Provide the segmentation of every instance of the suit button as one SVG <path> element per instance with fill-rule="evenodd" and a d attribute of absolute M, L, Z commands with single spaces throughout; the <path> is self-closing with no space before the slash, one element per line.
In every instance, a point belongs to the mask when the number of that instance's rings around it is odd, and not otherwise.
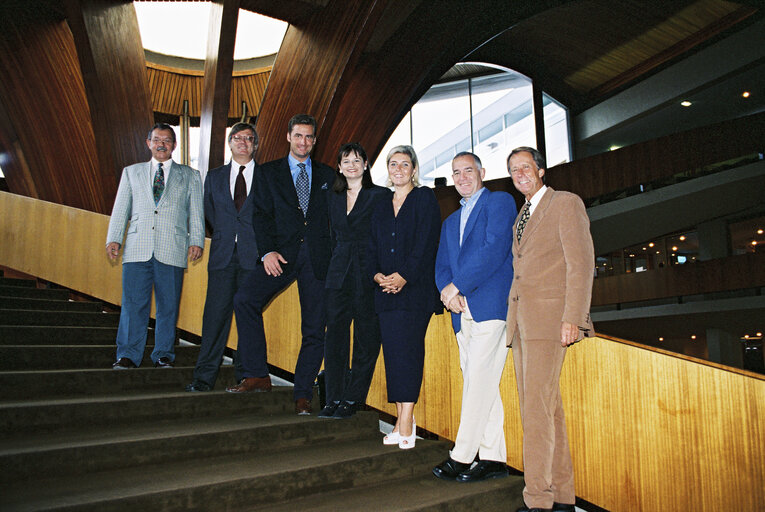
<path fill-rule="evenodd" d="M 304 221 L 304 225 L 307 226 L 307 221 Z"/>
<path fill-rule="evenodd" d="M 303 243 L 304 239 L 302 237 L 300 240 L 300 243 Z"/>
<path fill-rule="evenodd" d="M 395 236 L 395 232 L 392 232 L 392 236 Z"/>
<path fill-rule="evenodd" d="M 394 253 L 395 251 L 396 250 L 392 248 L 391 251 L 391 253 Z"/>
<path fill-rule="evenodd" d="M 153 212 L 156 214 L 158 214 L 158 211 L 156 210 Z"/>

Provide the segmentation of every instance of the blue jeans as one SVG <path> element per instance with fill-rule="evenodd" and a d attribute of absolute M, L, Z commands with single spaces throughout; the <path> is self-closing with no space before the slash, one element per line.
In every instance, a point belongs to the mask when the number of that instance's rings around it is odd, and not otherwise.
<path fill-rule="evenodd" d="M 145 262 L 123 263 L 122 289 L 122 305 L 116 342 L 117 346 L 117 360 L 126 357 L 140 367 L 146 342 L 152 292 L 154 288 L 156 303 L 155 345 L 150 358 L 155 363 L 160 357 L 168 357 L 172 362 L 175 358 L 174 351 L 175 333 L 184 273 L 184 268 L 163 264 L 153 257 Z"/>

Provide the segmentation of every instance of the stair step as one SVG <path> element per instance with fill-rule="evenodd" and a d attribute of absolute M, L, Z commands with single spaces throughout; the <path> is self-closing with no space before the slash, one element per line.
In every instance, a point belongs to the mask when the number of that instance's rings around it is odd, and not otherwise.
<path fill-rule="evenodd" d="M 17 297 L 40 298 L 44 298 L 58 300 L 68 300 L 70 293 L 68 290 L 60 289 L 41 289 L 28 286 L 15 286 L 1 285 L 0 283 L 0 295 L 7 297 Z"/>
<path fill-rule="evenodd" d="M 32 279 L 13 278 L 5 277 L 0 277 L 0 286 L 4 286 L 25 287 L 32 288 L 36 287 L 36 280 Z"/>
<path fill-rule="evenodd" d="M 89 343 L 104 344 L 115 342 L 118 327 L 91 327 L 69 326 L 14 326 L 0 325 L 0 344 L 30 345 L 39 344 L 85 344 Z M 149 336 L 153 340 L 153 330 L 149 330 Z"/>
<path fill-rule="evenodd" d="M 114 426 L 181 419 L 191 422 L 203 418 L 238 416 L 250 414 L 274 414 L 282 412 L 294 412 L 294 403 L 291 386 L 275 386 L 273 392 L 236 394 L 219 391 L 204 393 L 190 393 L 182 391 L 167 393 L 149 393 L 138 395 L 104 395 L 84 398 L 37 400 L 0 403 L 0 436 L 15 436 L 30 433 L 47 433 L 53 431 L 68 431 L 98 426 Z"/>
<path fill-rule="evenodd" d="M 0 310 L 10 309 L 25 310 L 69 311 L 92 312 L 102 312 L 102 304 L 95 302 L 74 301 L 64 300 L 56 300 L 41 298 L 5 297 L 0 292 Z"/>
<path fill-rule="evenodd" d="M 254 508 L 243 507 L 242 511 L 273 512 L 280 512 L 288 510 L 309 510 L 313 512 L 334 512 L 340 510 L 365 510 L 379 512 L 415 512 L 474 511 L 515 510 L 523 505 L 522 492 L 524 485 L 522 476 L 512 476 L 475 483 L 465 484 L 440 480 L 427 471 L 422 474 L 399 480 L 383 480 L 379 483 L 364 487 L 356 487 L 339 491 L 333 490 L 314 496 L 310 496 Z"/>
<path fill-rule="evenodd" d="M 84 369 L 111 369 L 111 365 L 115 362 L 116 344 L 106 345 L 0 345 L 0 371 L 50 370 L 79 368 Z M 198 354 L 199 346 L 175 346 L 175 365 L 180 366 L 195 366 Z M 147 345 L 144 355 L 142 365 L 152 367 L 150 356 L 154 345 Z"/>
<path fill-rule="evenodd" d="M 46 345 L 55 344 L 59 345 L 114 344 L 116 339 L 117 327 L 90 327 L 68 326 L 6 326 L 0 325 L 0 345 Z M 153 344 L 154 329 L 149 328 L 147 342 Z"/>
<path fill-rule="evenodd" d="M 33 325 L 64 326 L 103 327 L 117 327 L 119 320 L 119 313 L 68 312 L 27 310 L 15 309 L 4 309 L 0 318 L 0 324 L 9 326 L 14 325 Z"/>
<path fill-rule="evenodd" d="M 431 467 L 442 460 L 448 449 L 447 443 L 434 441 L 420 441 L 414 450 L 400 450 L 396 447 L 383 446 L 379 438 L 367 440 L 317 443 L 279 451 L 278 457 L 271 453 L 257 452 L 198 460 L 193 463 L 172 460 L 166 463 L 122 470 L 106 471 L 84 477 L 76 476 L 61 476 L 51 480 L 39 479 L 25 483 L 16 483 L 0 496 L 0 509 L 58 510 L 64 509 L 125 511 L 146 510 L 228 510 L 246 507 L 253 509 L 286 500 L 295 495 L 304 496 L 374 484 L 384 478 L 399 480 L 427 474 Z"/>
<path fill-rule="evenodd" d="M 125 394 L 145 392 L 180 391 L 193 380 L 193 367 L 177 367 L 171 370 L 154 368 L 150 365 L 127 371 L 117 371 L 110 369 L 76 369 L 36 371 L 12 371 L 0 372 L 0 400 L 25 400 L 37 398 L 72 398 L 101 395 Z M 220 391 L 235 383 L 235 371 L 233 365 L 222 365 L 215 388 Z"/>
<path fill-rule="evenodd" d="M 273 414 L 248 414 L 243 416 L 168 421 L 144 425 L 120 425 L 94 429 L 86 428 L 66 434 L 28 435 L 0 441 L 0 484 L 39 478 L 43 475 L 65 474 L 69 476 L 90 474 L 103 471 L 128 468 L 161 463 L 170 457 L 176 462 L 242 454 L 262 454 L 302 446 L 340 441 L 351 442 L 362 439 L 379 439 L 377 414 L 363 411 L 345 421 L 318 420 L 310 417 L 297 416 L 292 412 Z"/>

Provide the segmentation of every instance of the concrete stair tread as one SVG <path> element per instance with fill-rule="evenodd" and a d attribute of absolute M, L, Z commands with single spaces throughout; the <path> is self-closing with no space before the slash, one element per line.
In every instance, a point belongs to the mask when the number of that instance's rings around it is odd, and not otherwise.
<path fill-rule="evenodd" d="M 337 466 L 338 475 L 349 465 L 358 464 L 366 468 L 371 460 L 398 466 L 407 464 L 407 459 L 413 463 L 412 469 L 423 470 L 429 459 L 435 460 L 446 451 L 446 442 L 420 441 L 416 449 L 406 451 L 381 444 L 381 435 L 379 439 L 357 441 L 349 443 L 318 444 L 280 451 L 278 458 L 269 453 L 256 453 L 204 459 L 192 462 L 174 462 L 113 471 L 106 471 L 83 477 L 60 476 L 52 479 L 41 479 L 27 483 L 17 483 L 0 493 L 0 508 L 18 510 L 42 510 L 66 506 L 84 508 L 89 505 L 128 510 L 132 505 L 120 508 L 112 506 L 145 496 L 153 501 L 162 500 L 161 495 L 169 492 L 194 493 L 212 489 L 220 493 L 221 507 L 226 509 L 225 499 L 234 499 L 233 493 L 225 493 L 225 485 L 232 484 L 239 488 L 252 485 L 252 496 L 268 500 L 258 489 L 284 479 L 289 474 L 312 475 L 320 469 L 331 471 Z M 338 482 L 330 485 L 353 486 L 353 481 L 343 480 L 348 477 L 344 473 Z M 157 508 L 168 510 L 184 508 L 170 506 L 165 502 Z M 356 473 L 358 479 L 369 475 Z M 321 487 L 316 481 L 317 490 Z"/>
<path fill-rule="evenodd" d="M 242 511 L 277 512 L 288 510 L 309 510 L 313 512 L 334 512 L 340 509 L 351 510 L 367 510 L 377 512 L 393 512 L 414 511 L 432 508 L 439 510 L 476 510 L 471 507 L 454 507 L 458 500 L 462 500 L 491 492 L 496 495 L 504 497 L 503 507 L 507 510 L 513 510 L 523 505 L 521 494 L 523 487 L 523 478 L 519 476 L 512 476 L 475 483 L 465 484 L 440 480 L 427 471 L 412 478 L 384 482 L 375 485 L 339 490 L 254 508 L 243 508 Z M 447 508 L 443 506 L 448 503 L 453 506 Z"/>
<path fill-rule="evenodd" d="M 102 445 L 102 444 L 176 438 L 214 433 L 244 431 L 276 426 L 284 426 L 318 420 L 312 416 L 298 416 L 294 413 L 283 412 L 267 415 L 249 415 L 223 418 L 209 418 L 160 421 L 151 424 L 135 425 L 121 425 L 91 430 L 86 428 L 76 431 L 57 433 L 47 438 L 39 435 L 24 435 L 0 439 L 0 457 L 10 455 L 58 449 Z M 367 421 L 372 425 L 377 416 L 373 413 L 361 411 L 356 416 L 362 415 L 361 421 Z M 343 421 L 319 420 L 339 426 L 347 424 L 358 425 L 359 421 Z"/>
<path fill-rule="evenodd" d="M 101 312 L 103 307 L 101 303 L 84 301 L 75 301 L 64 298 L 64 299 L 39 298 L 35 297 L 16 297 L 3 295 L 2 290 L 0 290 L 0 311 L 8 309 L 22 310 L 53 311 Z"/>

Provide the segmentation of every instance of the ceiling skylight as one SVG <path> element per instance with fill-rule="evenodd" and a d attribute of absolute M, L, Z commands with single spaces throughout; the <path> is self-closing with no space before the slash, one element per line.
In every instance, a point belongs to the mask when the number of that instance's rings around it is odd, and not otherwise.
<path fill-rule="evenodd" d="M 142 2 L 134 2 L 144 49 L 163 54 L 194 59 L 205 59 L 207 42 L 210 2 Z M 240 9 L 238 23 L 234 56 L 236 60 L 247 59 L 277 53 L 287 28 L 288 23 Z"/>

